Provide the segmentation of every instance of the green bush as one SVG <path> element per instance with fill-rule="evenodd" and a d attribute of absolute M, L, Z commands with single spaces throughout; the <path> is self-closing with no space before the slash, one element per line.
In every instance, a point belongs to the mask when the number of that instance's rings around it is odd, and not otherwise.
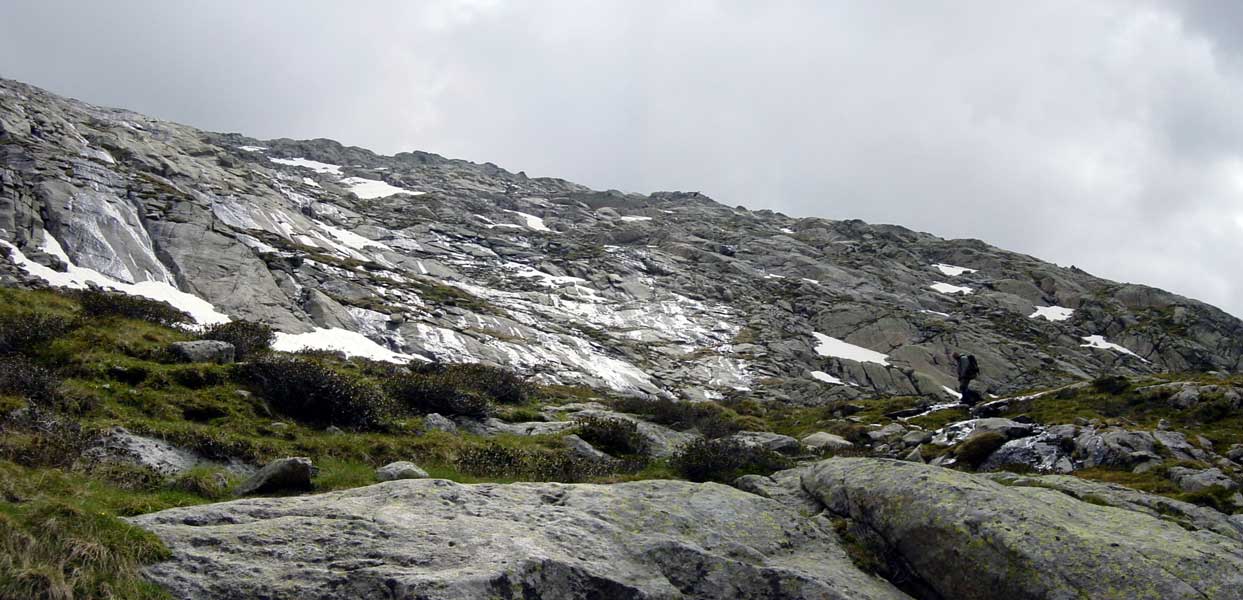
<path fill-rule="evenodd" d="M 1131 385 L 1130 381 L 1124 376 L 1103 376 L 1091 382 L 1091 387 L 1098 392 L 1116 395 L 1125 392 L 1130 389 Z"/>
<path fill-rule="evenodd" d="M 614 407 L 622 412 L 644 415 L 648 420 L 680 430 L 696 429 L 707 438 L 725 437 L 742 429 L 721 407 L 709 402 L 689 402 L 666 399 L 650 399 L 635 397 L 625 397 L 614 401 Z"/>
<path fill-rule="evenodd" d="M 792 466 L 790 459 L 765 448 L 747 445 L 732 439 L 698 439 L 685 445 L 672 457 L 670 464 L 676 471 L 689 480 L 698 482 L 709 481 L 728 483 L 743 475 L 750 474 L 768 474 Z"/>
<path fill-rule="evenodd" d="M 35 364 L 22 355 L 0 356 L 0 395 L 17 395 L 25 397 L 37 402 L 46 403 L 50 402 L 55 398 L 60 382 L 51 372 Z"/>
<path fill-rule="evenodd" d="M 17 353 L 26 353 L 43 343 L 61 336 L 71 328 L 71 321 L 63 317 L 35 312 L 19 312 L 0 315 L 0 354 Z"/>
<path fill-rule="evenodd" d="M 76 298 L 81 306 L 83 315 L 89 317 L 120 317 L 141 320 L 160 325 L 169 326 L 191 324 L 195 321 L 189 314 L 179 310 L 167 303 L 139 296 L 96 290 L 84 290 L 76 293 Z"/>
<path fill-rule="evenodd" d="M 207 326 L 198 337 L 202 340 L 213 340 L 231 343 L 235 349 L 235 357 L 239 362 L 269 349 L 275 339 L 275 333 L 272 328 L 262 323 L 244 320 L 238 320 L 225 323 Z"/>
<path fill-rule="evenodd" d="M 576 430 L 577 435 L 599 450 L 614 455 L 639 455 L 645 452 L 647 446 L 646 440 L 639 434 L 637 423 L 617 418 L 582 416 L 575 419 L 577 423 Z"/>
<path fill-rule="evenodd" d="M 461 388 L 456 381 L 441 377 L 437 374 L 408 373 L 392 377 L 386 383 L 386 388 L 389 394 L 398 405 L 416 414 L 438 413 L 445 416 L 484 417 L 492 413 L 492 406 L 488 398 L 475 391 Z"/>
<path fill-rule="evenodd" d="M 263 397 L 268 400 L 274 409 L 296 420 L 320 426 L 335 425 L 345 427 L 368 429 L 380 429 L 391 415 L 390 403 L 377 388 L 363 381 L 341 374 L 318 362 L 304 358 L 269 355 L 239 366 L 238 371 L 243 380 L 255 386 Z"/>
<path fill-rule="evenodd" d="M 460 452 L 455 462 L 456 467 L 464 473 L 476 476 L 502 479 L 567 482 L 580 482 L 617 473 L 635 473 L 644 466 L 644 462 L 639 460 L 594 461 L 575 456 L 563 450 L 527 449 L 509 447 L 493 442 L 484 445 L 468 447 Z"/>
<path fill-rule="evenodd" d="M 481 364 L 452 364 L 435 362 L 408 366 L 414 374 L 436 379 L 446 385 L 462 390 L 470 391 L 484 396 L 497 403 L 504 404 L 523 404 L 530 398 L 531 387 L 523 378 L 508 370 Z"/>
<path fill-rule="evenodd" d="M 998 449 L 1007 441 L 1005 436 L 996 432 L 985 432 L 972 435 L 955 448 L 955 456 L 959 462 L 973 469 L 977 469 L 982 464 Z"/>

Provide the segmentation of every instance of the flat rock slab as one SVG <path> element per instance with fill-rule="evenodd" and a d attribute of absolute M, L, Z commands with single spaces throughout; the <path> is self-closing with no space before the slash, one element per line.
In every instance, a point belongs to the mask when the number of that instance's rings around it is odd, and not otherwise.
<path fill-rule="evenodd" d="M 886 582 L 858 571 L 839 546 L 826 519 L 807 517 L 781 503 L 723 485 L 657 481 L 608 485 L 535 483 L 461 485 L 445 480 L 400 480 L 313 496 L 253 499 L 169 510 L 131 518 L 132 523 L 156 533 L 173 552 L 173 559 L 147 568 L 147 576 L 179 598 L 202 600 L 242 598 L 390 599 L 569 598 L 648 599 L 702 598 L 831 599 L 895 599 L 907 597 Z"/>
<path fill-rule="evenodd" d="M 841 458 L 824 461 L 804 470 L 801 488 L 822 501 L 829 510 L 874 530 L 917 576 L 946 599 L 1005 598 L 1009 600 L 1056 598 L 1194 599 L 1243 599 L 1243 546 L 1235 540 L 1209 531 L 1192 531 L 1147 514 L 1078 500 L 1061 491 L 1036 487 L 1008 487 L 981 477 L 922 464 L 880 459 Z"/>

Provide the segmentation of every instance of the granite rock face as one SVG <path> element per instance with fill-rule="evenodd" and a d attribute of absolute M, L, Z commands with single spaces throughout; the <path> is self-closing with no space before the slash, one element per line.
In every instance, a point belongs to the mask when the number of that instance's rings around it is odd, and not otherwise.
<path fill-rule="evenodd" d="M 829 512 L 849 521 L 851 530 L 879 556 L 887 558 L 910 590 L 922 590 L 927 597 L 1036 599 L 1041 598 L 1243 598 L 1243 543 L 1239 543 L 1239 530 L 1222 515 L 1180 502 L 1161 509 L 1169 500 L 1056 475 L 1047 486 L 1042 478 L 1011 476 L 998 477 L 1012 485 L 1002 485 L 984 477 L 916 463 L 882 459 L 839 458 L 800 469 L 799 490 L 821 502 Z M 1181 515 L 1182 519 L 1160 518 L 1165 512 Z"/>
<path fill-rule="evenodd" d="M 919 395 L 946 400 L 956 383 L 946 351 L 964 350 L 978 356 L 983 371 L 975 389 L 996 394 L 1049 387 L 1105 373 L 1208 370 L 1238 372 L 1243 364 L 1243 323 L 1210 306 L 1145 286 L 1115 283 L 972 240 L 947 240 L 897 227 L 730 208 L 697 193 L 621 194 L 416 151 L 386 157 L 328 140 L 265 140 L 215 133 L 60 97 L 14 81 L 0 81 L 0 253 L 0 278 L 25 285 L 78 283 L 87 268 L 111 287 L 173 299 L 203 320 L 231 317 L 263 321 L 282 331 L 282 348 L 359 333 L 354 351 L 372 356 L 484 362 L 520 370 L 545 382 L 609 387 L 622 393 L 706 400 L 744 391 L 756 399 L 808 404 L 869 396 Z M 1176 390 L 1170 401 L 1183 406 L 1203 402 L 1202 391 Z"/>
<path fill-rule="evenodd" d="M 517 484 L 462 485 L 442 480 L 404 480 L 314 496 L 245 500 L 159 512 L 132 518 L 132 522 L 155 533 L 173 550 L 172 560 L 149 567 L 147 575 L 177 597 L 201 600 L 247 597 L 345 599 L 378 597 L 400 599 L 552 598 L 669 599 L 679 598 L 860 599 L 898 599 L 907 597 L 887 582 L 859 571 L 838 545 L 829 522 L 804 515 L 776 501 L 717 484 L 656 481 L 609 485 Z"/>

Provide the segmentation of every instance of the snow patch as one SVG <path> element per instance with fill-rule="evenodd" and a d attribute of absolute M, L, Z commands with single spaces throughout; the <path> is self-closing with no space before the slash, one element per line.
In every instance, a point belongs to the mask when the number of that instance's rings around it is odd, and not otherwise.
<path fill-rule="evenodd" d="M 350 248 L 356 250 L 362 250 L 369 247 L 391 250 L 393 249 L 385 244 L 377 241 L 371 240 L 355 233 L 322 223 L 318 223 L 319 227 L 323 229 L 330 234 L 341 243 Z"/>
<path fill-rule="evenodd" d="M 316 182 L 316 181 L 308 177 L 303 177 L 302 182 L 307 185 L 318 188 L 322 187 Z"/>
<path fill-rule="evenodd" d="M 10 249 L 10 259 L 29 274 L 43 279 L 53 286 L 75 289 L 85 289 L 89 283 L 120 292 L 166 302 L 174 307 L 187 313 L 200 325 L 207 325 L 227 322 L 231 319 L 226 315 L 217 311 L 210 303 L 189 293 L 183 292 L 163 281 L 143 281 L 133 284 L 116 281 L 94 270 L 74 265 L 56 239 L 46 232 L 41 250 L 58 258 L 68 265 L 66 272 L 59 272 L 30 260 L 13 245 L 1 239 L 0 244 Z"/>
<path fill-rule="evenodd" d="M 813 379 L 826 383 L 838 385 L 842 385 L 846 382 L 838 378 L 822 371 L 811 371 L 810 373 Z"/>
<path fill-rule="evenodd" d="M 1064 321 L 1070 319 L 1073 315 L 1074 309 L 1058 306 L 1038 307 L 1028 318 L 1043 318 L 1049 321 Z"/>
<path fill-rule="evenodd" d="M 928 287 L 943 294 L 959 294 L 968 295 L 973 293 L 972 289 L 968 287 L 957 286 L 942 282 L 936 282 Z"/>
<path fill-rule="evenodd" d="M 506 211 L 520 216 L 525 219 L 527 227 L 533 230 L 547 232 L 552 232 L 552 230 L 545 225 L 544 220 L 540 217 L 518 211 L 508 210 Z"/>
<path fill-rule="evenodd" d="M 975 269 L 939 263 L 932 266 L 940 271 L 947 276 L 956 277 L 966 273 L 974 273 L 979 272 Z"/>
<path fill-rule="evenodd" d="M 425 192 L 411 190 L 394 186 L 383 181 L 354 177 L 341 179 L 341 183 L 349 187 L 351 193 L 362 199 L 373 199 L 387 197 L 398 194 L 417 195 L 423 195 Z"/>
<path fill-rule="evenodd" d="M 314 331 L 300 334 L 293 334 L 278 332 L 272 348 L 279 351 L 294 352 L 306 349 L 336 351 L 342 352 L 349 356 L 358 356 L 381 361 L 399 363 L 406 363 L 416 358 L 409 355 L 393 352 L 359 333 L 339 328 L 322 329 L 317 327 Z"/>
<path fill-rule="evenodd" d="M 653 217 L 641 216 L 622 216 L 621 219 L 622 221 L 631 222 L 638 222 L 651 221 Z"/>
<path fill-rule="evenodd" d="M 311 160 L 303 158 L 281 159 L 283 158 L 272 158 L 271 161 L 280 164 L 291 166 L 308 168 L 318 173 L 324 174 L 341 175 L 341 166 Z"/>
<path fill-rule="evenodd" d="M 949 395 L 959 400 L 963 399 L 962 398 L 962 394 L 959 392 L 947 386 L 942 386 L 943 391 L 944 391 Z"/>
<path fill-rule="evenodd" d="M 1110 350 L 1120 352 L 1134 357 L 1146 363 L 1149 362 L 1130 350 L 1120 345 L 1109 342 L 1101 335 L 1083 336 L 1082 338 L 1086 343 L 1079 346 L 1085 347 Z"/>
<path fill-rule="evenodd" d="M 814 349 L 819 355 L 840 358 L 860 362 L 869 362 L 889 366 L 888 355 L 848 343 L 818 332 L 812 332 L 818 342 Z"/>
<path fill-rule="evenodd" d="M 795 232 L 791 229 L 783 227 L 778 230 L 781 232 L 787 234 L 794 234 Z"/>
<path fill-rule="evenodd" d="M 237 148 L 244 151 L 251 152 L 262 152 L 268 148 L 256 146 L 238 146 Z"/>

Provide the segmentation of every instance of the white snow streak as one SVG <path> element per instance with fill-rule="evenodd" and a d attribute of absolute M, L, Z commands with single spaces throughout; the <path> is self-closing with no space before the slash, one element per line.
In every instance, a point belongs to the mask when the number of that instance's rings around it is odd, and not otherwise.
<path fill-rule="evenodd" d="M 533 230 L 547 232 L 552 232 L 552 230 L 545 225 L 544 220 L 540 217 L 518 211 L 508 210 L 506 211 L 520 216 L 525 219 L 527 227 Z"/>
<path fill-rule="evenodd" d="M 956 277 L 966 273 L 974 273 L 978 270 L 964 267 L 938 263 L 931 266 L 941 271 L 944 274 L 951 277 Z"/>
<path fill-rule="evenodd" d="M 868 362 L 888 366 L 888 355 L 848 343 L 818 332 L 812 332 L 818 343 L 815 347 L 815 351 L 821 356 L 826 356 L 846 359 L 858 362 Z"/>
<path fill-rule="evenodd" d="M 943 294 L 959 294 L 968 295 L 974 292 L 972 289 L 967 287 L 957 286 L 951 284 L 940 282 L 936 282 L 928 287 Z"/>
<path fill-rule="evenodd" d="M 311 160 L 303 158 L 281 159 L 283 158 L 272 158 L 271 161 L 280 164 L 291 166 L 308 168 L 318 173 L 324 174 L 341 175 L 341 166 Z"/>
<path fill-rule="evenodd" d="M 1038 307 L 1028 318 L 1043 318 L 1049 321 L 1064 321 L 1070 319 L 1073 315 L 1074 309 L 1058 306 Z"/>
<path fill-rule="evenodd" d="M 1130 355 L 1144 362 L 1149 362 L 1132 351 L 1120 345 L 1109 342 L 1101 335 L 1084 336 L 1082 338 L 1086 343 L 1079 346 L 1086 347 L 1111 350 Z"/>
<path fill-rule="evenodd" d="M 844 381 L 836 377 L 822 371 L 811 371 L 810 373 L 813 379 L 826 383 L 839 385 L 843 385 Z"/>
<path fill-rule="evenodd" d="M 394 186 L 383 181 L 354 177 L 341 179 L 341 183 L 349 187 L 350 192 L 362 199 L 371 199 L 387 197 L 398 194 L 417 195 L 423 195 L 425 192 L 406 189 Z"/>
<path fill-rule="evenodd" d="M 410 362 L 415 357 L 391 351 L 359 333 L 338 328 L 323 329 L 318 328 L 311 332 L 299 334 L 278 332 L 272 348 L 279 351 L 292 352 L 308 349 L 335 351 L 343 352 L 348 356 L 358 356 L 386 362 L 403 363 Z"/>

